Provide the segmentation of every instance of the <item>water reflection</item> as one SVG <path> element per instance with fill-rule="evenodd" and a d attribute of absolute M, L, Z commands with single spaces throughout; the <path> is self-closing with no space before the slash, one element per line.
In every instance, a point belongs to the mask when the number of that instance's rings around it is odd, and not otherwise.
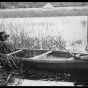
<path fill-rule="evenodd" d="M 42 70 L 44 71 L 40 70 L 38 70 L 30 69 L 26 75 L 25 74 L 24 79 L 35 80 L 51 81 L 59 82 L 63 81 L 61 82 L 69 82 L 67 83 L 72 82 L 74 83 L 74 86 L 88 86 L 88 72 L 68 72 L 70 73 L 64 72 L 58 72 L 46 71 Z"/>

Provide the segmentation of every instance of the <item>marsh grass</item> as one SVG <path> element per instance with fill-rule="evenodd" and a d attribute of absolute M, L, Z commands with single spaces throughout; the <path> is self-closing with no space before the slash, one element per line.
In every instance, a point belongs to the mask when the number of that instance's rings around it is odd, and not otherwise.
<path fill-rule="evenodd" d="M 1 54 L 0 52 L 0 86 L 8 86 L 9 84 L 9 86 L 14 84 L 15 80 L 16 77 L 19 76 L 21 78 L 19 79 L 23 79 L 23 68 L 22 70 L 23 65 L 21 59 L 20 58 L 16 58 L 14 55 L 14 57 L 8 56 L 4 54 Z M 16 84 L 15 87 L 17 84 L 16 82 Z"/>
<path fill-rule="evenodd" d="M 47 24 L 41 23 L 42 24 L 38 23 L 40 24 L 35 23 L 31 23 L 21 22 L 22 23 L 16 22 L 18 23 L 9 20 L 9 22 L 3 18 L 1 19 L 2 21 L 0 23 L 0 31 L 4 30 L 5 31 L 10 35 L 9 40 L 15 41 L 14 42 L 14 48 L 20 48 L 35 49 L 47 49 L 51 50 L 49 49 L 54 50 L 64 50 L 64 49 L 50 38 L 48 36 L 48 31 L 52 36 L 50 37 L 52 37 L 66 48 L 68 46 L 66 45 L 68 41 L 65 41 L 62 36 L 58 33 L 58 37 L 57 35 L 52 35 L 54 31 L 53 32 L 54 28 L 55 26 L 56 28 L 55 24 L 51 24 L 47 25 L 49 24 L 45 23 Z M 75 43 L 74 44 L 74 47 L 73 46 L 70 46 L 74 48 L 75 47 L 77 46 L 75 45 L 79 45 L 82 46 L 82 44 L 78 44 L 75 42 L 77 41 L 73 41 L 73 39 L 71 43 Z M 76 40 L 78 41 L 82 41 L 83 44 L 83 41 L 81 40 Z M 50 26 L 51 29 L 50 29 L 47 27 Z M 36 35 L 36 31 L 37 29 L 37 33 Z M 86 40 L 86 39 L 87 38 L 83 39 Z M 19 17 L 18 20 L 19 22 Z M 15 21 L 14 18 L 13 20 Z M 74 52 L 74 49 L 73 50 Z M 75 51 L 76 53 L 76 50 Z"/>
<path fill-rule="evenodd" d="M 0 86 L 8 86 L 9 85 L 10 86 L 14 84 L 15 80 L 16 77 L 20 75 L 20 79 L 22 79 L 22 69 L 17 67 L 18 60 L 17 62 L 15 57 L 15 60 L 12 58 L 5 56 L 5 57 L 2 55 L 1 54 L 0 61 Z M 14 67 L 14 65 L 16 68 L 19 68 L 15 70 Z M 20 68 L 21 66 L 19 62 Z M 1 60 L 2 58 L 3 60 L 4 61 Z M 17 85 L 16 83 L 15 87 Z"/>
<path fill-rule="evenodd" d="M 0 31 L 4 30 L 5 31 L 10 35 L 9 39 L 13 41 L 14 41 L 14 47 L 16 48 L 20 48 L 35 49 L 48 49 L 59 50 L 63 50 L 63 48 L 55 43 L 54 41 L 47 36 L 45 38 L 43 35 L 43 30 L 42 33 L 40 36 L 36 36 L 36 33 L 35 33 L 33 28 L 35 27 L 33 25 L 31 29 L 27 28 L 26 27 L 27 24 L 15 24 L 14 22 L 14 24 L 10 22 L 11 23 L 6 24 L 4 21 L 4 18 L 3 20 L 0 25 L 2 25 L 0 27 Z M 61 37 L 63 36 L 52 36 L 54 39 L 60 43 L 65 47 L 66 41 Z M 32 35 L 34 36 L 31 36 Z"/>

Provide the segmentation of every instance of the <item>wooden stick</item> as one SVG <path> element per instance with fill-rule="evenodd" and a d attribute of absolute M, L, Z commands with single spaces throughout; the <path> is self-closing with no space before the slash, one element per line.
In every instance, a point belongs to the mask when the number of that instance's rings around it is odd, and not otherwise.
<path fill-rule="evenodd" d="M 58 44 L 63 48 L 71 55 L 76 58 L 76 56 L 70 52 L 63 46 L 58 42 L 49 35 L 47 35 L 51 38 Z"/>
<path fill-rule="evenodd" d="M 7 56 L 9 56 L 16 53 L 21 52 L 23 49 L 19 50 L 18 50 L 14 52 L 7 54 Z"/>

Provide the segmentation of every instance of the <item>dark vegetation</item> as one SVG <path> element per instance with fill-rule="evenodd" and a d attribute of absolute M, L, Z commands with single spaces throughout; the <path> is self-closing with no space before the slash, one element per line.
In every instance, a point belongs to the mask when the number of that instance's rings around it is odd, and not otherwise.
<path fill-rule="evenodd" d="M 69 6 L 74 7 L 88 6 L 88 2 L 0 2 L 0 9 L 1 7 L 0 13 L 0 17 L 3 18 L 17 18 L 32 17 L 52 17 L 67 16 L 86 16 L 88 15 L 88 11 L 87 7 L 84 9 L 74 9 L 76 8 L 71 9 L 67 9 L 63 8 L 65 9 L 61 9 L 57 8 L 59 9 L 53 8 L 55 9 L 50 9 L 46 10 L 48 9 L 43 9 L 43 6 L 44 6 L 48 3 L 50 3 L 52 6 L 57 7 L 71 7 Z M 29 9 L 20 9 L 21 8 L 31 8 Z M 38 8 L 38 9 L 39 10 L 34 9 L 30 9 L 32 8 Z M 42 8 L 42 9 L 43 10 L 39 9 L 40 8 Z M 17 9 L 18 7 L 19 9 Z M 9 9 L 11 10 L 8 10 Z"/>
<path fill-rule="evenodd" d="M 51 10 L 53 9 L 47 10 L 44 9 L 36 11 L 34 9 L 28 10 L 20 9 L 21 8 L 42 8 L 48 3 L 49 3 L 54 7 L 71 7 L 69 6 L 74 7 L 78 7 L 85 6 L 83 7 L 88 6 L 88 2 L 0 2 L 0 9 L 1 9 L 0 13 L 0 17 L 3 18 L 19 18 L 23 17 L 21 18 L 26 17 L 50 17 L 65 16 L 86 16 L 88 15 L 88 11 L 87 7 L 86 9 L 71 9 L 73 10 L 66 9 L 68 10 L 64 9 L 57 9 Z M 4 9 L 12 9 L 10 10 L 2 10 Z M 19 9 L 17 9 L 18 7 Z"/>
<path fill-rule="evenodd" d="M 45 4 L 49 3 L 53 5 L 55 7 L 64 7 L 77 6 L 88 6 L 88 2 L 0 2 L 0 7 L 1 9 L 5 9 L 10 8 L 8 9 L 21 8 L 42 8 Z"/>
<path fill-rule="evenodd" d="M 22 61 L 21 60 L 16 58 L 17 57 L 11 57 L 4 54 L 6 54 L 10 53 L 12 51 L 11 48 L 10 48 L 4 43 L 3 42 L 7 40 L 8 40 L 9 35 L 6 34 L 5 31 L 1 31 L 3 32 L 0 32 L 0 86 L 6 86 L 10 83 L 11 80 L 15 79 L 13 78 L 17 76 L 15 75 L 22 75 Z M 14 80 L 13 82 L 14 83 Z"/>

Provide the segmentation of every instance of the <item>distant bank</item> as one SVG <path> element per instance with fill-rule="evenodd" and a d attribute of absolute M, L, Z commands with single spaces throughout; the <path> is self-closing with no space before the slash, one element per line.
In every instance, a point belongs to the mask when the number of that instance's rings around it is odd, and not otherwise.
<path fill-rule="evenodd" d="M 68 16 L 88 16 L 88 6 L 84 6 L 86 7 L 61 7 L 47 8 L 27 8 L 13 9 L 0 9 L 0 18 L 18 18 L 33 17 L 53 17 Z"/>

